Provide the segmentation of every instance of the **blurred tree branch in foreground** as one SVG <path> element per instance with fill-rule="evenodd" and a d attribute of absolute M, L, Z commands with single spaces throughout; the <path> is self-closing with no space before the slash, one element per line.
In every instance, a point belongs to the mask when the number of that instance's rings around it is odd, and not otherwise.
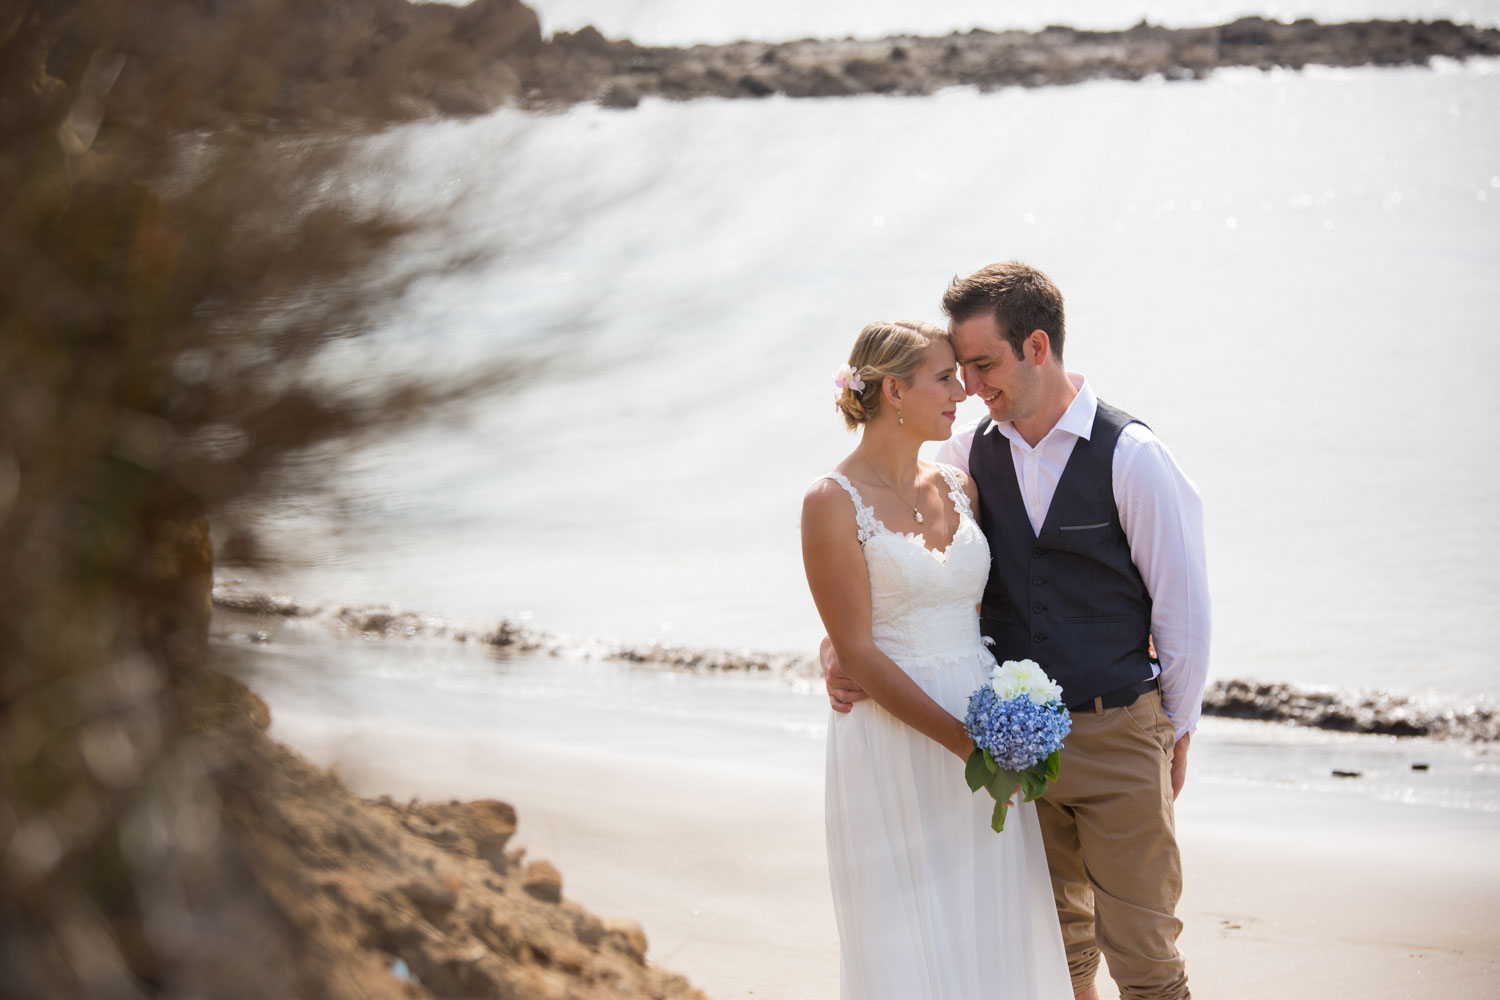
<path fill-rule="evenodd" d="M 326 33 L 301 33 L 302 7 L 338 15 L 350 3 L 107 0 L 27 0 L 0 9 L 0 608 L 0 964 L 11 996 L 333 996 L 325 970 L 277 918 L 223 809 L 229 772 L 222 730 L 254 721 L 254 703 L 204 667 L 212 568 L 207 519 L 249 499 L 308 486 L 310 471 L 296 461 L 312 447 L 400 426 L 503 380 L 500 367 L 454 381 L 317 382 L 309 366 L 331 342 L 367 332 L 415 276 L 376 265 L 413 227 L 339 200 L 338 153 L 327 143 L 272 142 L 243 129 L 196 137 L 190 163 L 182 127 L 289 119 L 308 79 L 340 80 L 354 43 L 319 48 Z M 220 19 L 207 35 L 188 32 L 193 19 Z M 520 5 L 485 3 L 471 17 Z M 361 92 L 330 84 L 351 102 Z"/>

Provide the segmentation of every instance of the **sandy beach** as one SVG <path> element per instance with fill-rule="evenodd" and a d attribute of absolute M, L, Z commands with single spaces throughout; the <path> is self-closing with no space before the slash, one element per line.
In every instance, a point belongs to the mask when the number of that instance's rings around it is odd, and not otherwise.
<path fill-rule="evenodd" d="M 758 712 L 756 683 L 644 671 L 622 684 L 620 670 L 600 668 L 572 708 L 535 692 L 547 669 L 519 670 L 495 684 L 473 682 L 460 664 L 430 661 L 354 683 L 335 674 L 302 675 L 294 684 L 259 676 L 273 713 L 271 735 L 338 773 L 358 794 L 431 799 L 502 797 L 520 812 L 516 844 L 561 869 L 565 894 L 605 917 L 633 917 L 647 929 L 650 960 L 685 975 L 712 996 L 826 1000 L 837 996 L 837 944 L 822 852 L 822 743 L 795 727 L 734 725 L 711 706 L 734 702 L 746 716 Z M 1201 776 L 1191 781 L 1177 809 L 1186 878 L 1183 947 L 1197 995 L 1242 1000 L 1344 994 L 1368 997 L 1487 997 L 1500 954 L 1500 864 L 1492 853 L 1500 828 L 1497 812 L 1376 801 L 1364 796 L 1291 784 L 1247 784 Z M 1201 734 L 1206 760 L 1217 737 Z M 1101 994 L 1114 998 L 1113 984 L 1101 976 Z M 406 654 L 380 649 L 392 663 Z"/>

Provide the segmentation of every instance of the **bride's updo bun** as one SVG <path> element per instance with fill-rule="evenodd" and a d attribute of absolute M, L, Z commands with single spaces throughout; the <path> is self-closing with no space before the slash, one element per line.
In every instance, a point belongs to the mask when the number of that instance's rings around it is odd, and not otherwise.
<path fill-rule="evenodd" d="M 881 407 L 883 378 L 891 375 L 904 382 L 910 382 L 927 347 L 937 341 L 946 341 L 949 335 L 942 327 L 929 323 L 914 321 L 873 322 L 860 332 L 849 357 L 847 382 L 836 395 L 836 404 L 850 430 L 874 419 Z M 855 389 L 854 380 L 864 383 L 862 389 Z"/>

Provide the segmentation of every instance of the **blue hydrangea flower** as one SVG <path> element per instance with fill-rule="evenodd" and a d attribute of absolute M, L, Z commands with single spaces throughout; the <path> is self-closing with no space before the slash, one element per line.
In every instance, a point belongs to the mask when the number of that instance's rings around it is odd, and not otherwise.
<path fill-rule="evenodd" d="M 1038 704 L 1025 694 L 1005 700 L 1000 699 L 991 685 L 986 684 L 974 692 L 970 699 L 964 724 L 977 747 L 988 752 L 996 765 L 1007 771 L 1023 771 L 1045 761 L 1052 753 L 1060 748 L 1071 727 L 1071 718 L 1057 702 Z"/>

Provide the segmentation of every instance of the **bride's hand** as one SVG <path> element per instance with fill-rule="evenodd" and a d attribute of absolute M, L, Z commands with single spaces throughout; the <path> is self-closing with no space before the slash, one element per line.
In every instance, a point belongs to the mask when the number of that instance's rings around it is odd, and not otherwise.
<path fill-rule="evenodd" d="M 826 689 L 832 710 L 845 714 L 850 711 L 854 703 L 865 699 L 869 696 L 857 683 L 840 669 L 836 653 L 829 638 L 825 636 L 820 646 L 820 659 L 824 675 Z"/>

